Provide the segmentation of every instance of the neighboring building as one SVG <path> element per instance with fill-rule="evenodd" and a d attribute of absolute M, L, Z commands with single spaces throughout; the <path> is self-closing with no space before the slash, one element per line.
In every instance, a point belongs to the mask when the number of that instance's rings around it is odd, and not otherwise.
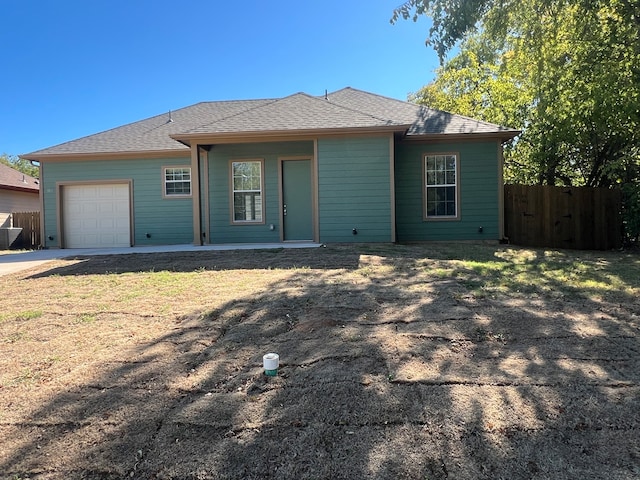
<path fill-rule="evenodd" d="M 0 163 L 0 228 L 10 227 L 10 214 L 17 212 L 33 212 L 40 211 L 39 190 L 39 180 L 24 174 L 4 164 Z"/>
<path fill-rule="evenodd" d="M 499 240 L 503 234 L 502 144 L 520 132 L 514 130 L 350 88 L 318 97 L 300 93 L 277 99 L 205 102 L 22 156 L 40 162 L 43 191 L 44 242 L 47 247 L 93 247 L 191 243 L 197 244 L 258 243 L 293 241 L 338 242 L 377 242 L 451 240 Z"/>

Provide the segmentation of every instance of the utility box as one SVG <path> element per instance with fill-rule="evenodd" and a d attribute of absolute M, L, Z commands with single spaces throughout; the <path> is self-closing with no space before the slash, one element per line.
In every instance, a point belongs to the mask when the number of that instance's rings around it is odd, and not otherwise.
<path fill-rule="evenodd" d="M 21 234 L 23 229 L 22 228 L 4 227 L 0 229 L 0 250 L 7 250 L 15 246 L 13 244 L 22 243 L 17 241 Z"/>

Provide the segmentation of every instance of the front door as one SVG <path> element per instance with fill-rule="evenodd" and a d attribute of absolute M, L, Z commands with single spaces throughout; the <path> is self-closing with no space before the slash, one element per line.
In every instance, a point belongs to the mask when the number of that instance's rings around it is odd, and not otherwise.
<path fill-rule="evenodd" d="M 311 160 L 282 160 L 282 199 L 283 237 L 285 241 L 294 241 L 313 240 L 312 190 Z"/>

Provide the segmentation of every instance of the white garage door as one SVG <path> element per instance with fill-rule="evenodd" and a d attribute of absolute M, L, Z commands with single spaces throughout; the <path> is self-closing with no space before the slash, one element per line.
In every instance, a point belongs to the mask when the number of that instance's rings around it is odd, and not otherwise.
<path fill-rule="evenodd" d="M 98 184 L 96 185 L 75 185 L 63 187 L 64 247 L 70 248 L 130 247 L 131 243 L 130 238 L 130 207 L 129 184 Z"/>

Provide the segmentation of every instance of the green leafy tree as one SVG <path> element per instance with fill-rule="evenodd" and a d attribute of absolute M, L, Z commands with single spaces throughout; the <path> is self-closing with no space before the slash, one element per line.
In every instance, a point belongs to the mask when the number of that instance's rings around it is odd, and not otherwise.
<path fill-rule="evenodd" d="M 434 47 L 442 62 L 451 48 L 470 34 L 480 29 L 487 31 L 495 39 L 505 38 L 516 26 L 518 32 L 530 41 L 535 41 L 542 28 L 536 22 L 545 15 L 553 14 L 554 10 L 568 6 L 577 8 L 587 16 L 597 12 L 601 7 L 610 5 L 623 22 L 635 30 L 627 42 L 636 44 L 636 53 L 640 47 L 637 43 L 640 32 L 640 4 L 635 0 L 524 0 L 520 1 L 508 0 L 408 0 L 393 11 L 391 22 L 395 24 L 400 18 L 417 20 L 422 14 L 431 18 L 432 22 L 426 44 Z M 538 37 L 538 41 L 545 42 L 544 38 Z"/>
<path fill-rule="evenodd" d="M 17 156 L 14 156 L 4 153 L 0 155 L 0 163 L 4 164 L 34 178 L 39 178 L 39 167 L 34 165 L 29 161 L 23 159 Z"/>
<path fill-rule="evenodd" d="M 505 177 L 507 181 L 525 183 L 600 186 L 620 186 L 623 192 L 625 221 L 629 237 L 638 239 L 640 231 L 640 3 L 623 0 L 522 0 L 515 2 L 500 0 L 426 0 L 408 2 L 395 11 L 394 20 L 425 14 L 432 17 L 433 23 L 427 43 L 436 49 L 442 62 L 434 81 L 412 96 L 415 101 L 446 110 L 521 129 L 522 133 L 505 151 Z M 459 53 L 445 61 L 445 56 L 454 45 L 459 45 Z"/>

